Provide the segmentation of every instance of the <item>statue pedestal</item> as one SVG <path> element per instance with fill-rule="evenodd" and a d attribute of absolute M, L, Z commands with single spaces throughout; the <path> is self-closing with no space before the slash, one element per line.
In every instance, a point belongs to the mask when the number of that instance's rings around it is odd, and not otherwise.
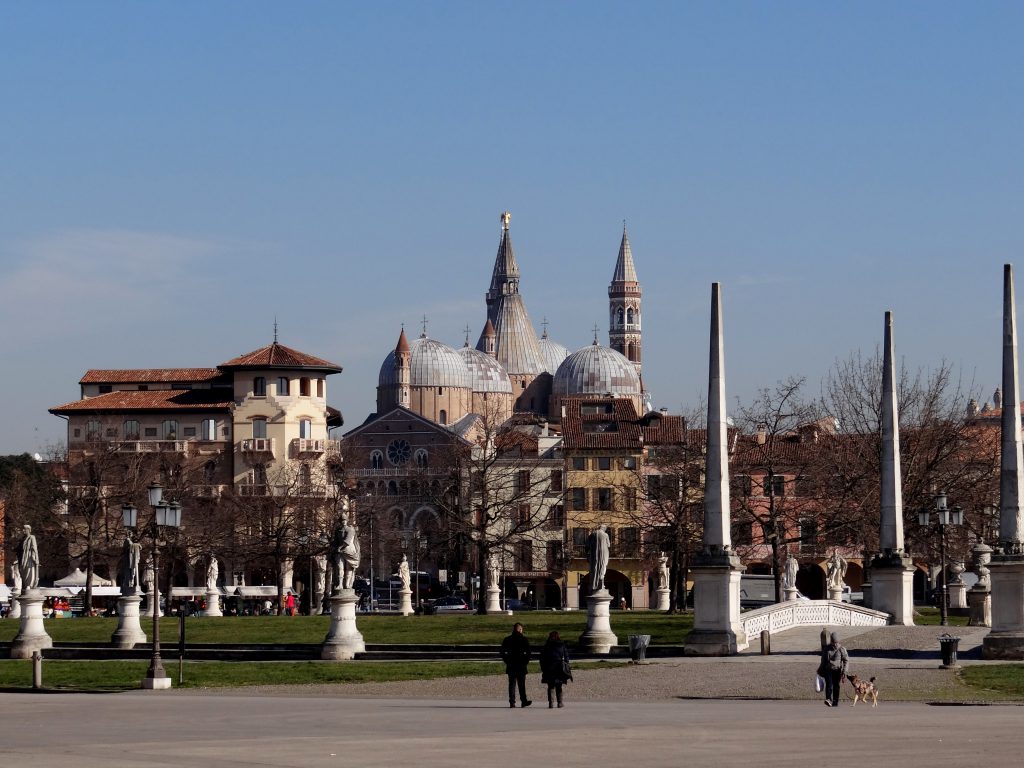
<path fill-rule="evenodd" d="M 141 627 L 140 622 L 140 605 L 142 598 L 137 594 L 130 594 L 118 598 L 118 626 L 111 638 L 111 644 L 118 648 L 129 649 L 138 644 L 147 642 L 147 637 Z"/>
<path fill-rule="evenodd" d="M 42 605 L 45 597 L 36 590 L 28 590 L 17 598 L 21 610 L 19 631 L 12 643 L 10 654 L 11 659 L 30 659 L 35 651 L 51 648 L 53 644 L 52 638 L 45 631 L 43 620 Z"/>
<path fill-rule="evenodd" d="M 152 604 L 153 594 L 151 590 L 147 590 L 140 594 L 146 601 L 145 608 L 141 610 L 142 615 L 148 616 L 152 619 L 153 609 Z M 160 605 L 162 593 L 158 591 L 156 594 L 156 600 L 158 608 L 158 617 L 164 617 L 164 612 Z"/>
<path fill-rule="evenodd" d="M 990 563 L 991 597 L 991 632 L 983 639 L 983 659 L 1024 660 L 1024 556 L 994 554 Z"/>
<path fill-rule="evenodd" d="M 353 659 L 357 653 L 365 652 L 365 643 L 356 626 L 356 609 L 359 599 L 353 589 L 344 589 L 330 598 L 331 612 L 331 625 L 322 648 L 321 658 L 327 660 L 344 660 Z"/>
<path fill-rule="evenodd" d="M 748 646 L 747 638 L 739 619 L 740 611 L 740 578 L 744 569 L 737 556 L 725 552 L 700 555 L 691 571 L 694 579 L 694 628 L 684 641 L 684 655 L 713 656 L 734 655 Z"/>
<path fill-rule="evenodd" d="M 793 601 L 798 599 L 798 589 L 795 587 L 783 587 L 784 601 Z"/>
<path fill-rule="evenodd" d="M 206 597 L 206 609 L 203 611 L 203 615 L 209 617 L 221 617 L 223 615 L 220 603 L 220 591 L 217 589 L 207 590 Z"/>
<path fill-rule="evenodd" d="M 407 588 L 399 590 L 399 611 L 404 617 L 414 613 L 411 598 L 412 590 Z"/>
<path fill-rule="evenodd" d="M 969 626 L 984 626 L 991 627 L 992 620 L 991 599 L 991 592 L 987 589 L 976 589 L 972 588 L 967 594 L 970 611 Z"/>
<path fill-rule="evenodd" d="M 967 608 L 966 585 L 962 582 L 948 584 L 947 588 L 949 596 L 949 608 L 956 608 L 960 609 Z"/>
<path fill-rule="evenodd" d="M 890 614 L 892 625 L 913 626 L 913 578 L 914 572 L 912 561 L 908 558 L 896 555 L 878 555 L 871 565 L 872 578 L 870 596 L 872 609 Z M 867 604 L 867 594 L 864 602 Z"/>
<path fill-rule="evenodd" d="M 487 596 L 486 609 L 488 613 L 497 612 L 501 612 L 500 596 L 501 592 L 499 587 L 495 585 L 490 585 L 487 590 Z"/>
<path fill-rule="evenodd" d="M 661 611 L 669 611 L 671 608 L 671 601 L 670 590 L 667 588 L 659 588 L 656 592 L 656 610 Z"/>
<path fill-rule="evenodd" d="M 606 654 L 610 652 L 611 647 L 618 644 L 618 637 L 611 631 L 610 620 L 610 604 L 613 598 L 605 588 L 589 595 L 587 599 L 587 627 L 579 640 L 579 647 L 585 652 L 599 654 Z"/>
<path fill-rule="evenodd" d="M 827 599 L 830 600 L 840 602 L 842 601 L 842 588 L 836 588 L 829 586 L 827 590 Z"/>

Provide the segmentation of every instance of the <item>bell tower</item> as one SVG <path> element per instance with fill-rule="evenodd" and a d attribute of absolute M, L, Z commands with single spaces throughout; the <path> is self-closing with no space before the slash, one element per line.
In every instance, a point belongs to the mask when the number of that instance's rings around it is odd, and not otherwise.
<path fill-rule="evenodd" d="M 620 247 L 613 277 L 608 289 L 610 318 L 609 319 L 609 344 L 611 348 L 621 353 L 634 364 L 638 375 L 641 375 L 642 355 L 641 313 L 642 303 L 642 290 L 638 281 L 625 222 Z"/>

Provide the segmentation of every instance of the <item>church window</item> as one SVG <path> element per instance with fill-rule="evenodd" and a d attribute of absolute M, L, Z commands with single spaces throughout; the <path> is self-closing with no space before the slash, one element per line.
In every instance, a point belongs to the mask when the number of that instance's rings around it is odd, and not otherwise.
<path fill-rule="evenodd" d="M 398 466 L 407 463 L 411 456 L 411 447 L 407 441 L 403 439 L 397 439 L 390 442 L 387 447 L 387 456 L 392 465 Z"/>
<path fill-rule="evenodd" d="M 439 423 L 443 425 L 447 424 L 447 414 L 446 410 L 442 409 L 439 413 L 439 420 L 438 418 Z"/>
<path fill-rule="evenodd" d="M 442 387 L 438 387 L 438 391 L 437 394 L 439 395 L 443 395 L 443 389 Z"/>
<path fill-rule="evenodd" d="M 428 465 L 428 454 L 427 450 L 423 448 L 420 448 L 415 451 L 414 457 L 417 467 L 422 468 L 426 468 Z"/>
<path fill-rule="evenodd" d="M 382 451 L 378 450 L 374 450 L 370 457 L 372 469 L 378 470 L 383 468 L 384 456 Z"/>
<path fill-rule="evenodd" d="M 253 381 L 253 397 L 266 397 L 266 381 L 265 377 L 255 377 Z"/>
<path fill-rule="evenodd" d="M 628 308 L 626 315 L 626 321 L 627 325 L 633 325 L 634 321 L 634 312 L 633 308 Z"/>
<path fill-rule="evenodd" d="M 617 311 L 617 325 L 619 326 L 623 325 L 624 317 L 624 313 L 621 307 Z"/>

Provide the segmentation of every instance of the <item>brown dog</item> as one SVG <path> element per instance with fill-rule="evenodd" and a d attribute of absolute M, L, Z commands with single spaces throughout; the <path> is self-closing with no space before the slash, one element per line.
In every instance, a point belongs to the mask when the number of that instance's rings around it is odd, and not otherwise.
<path fill-rule="evenodd" d="M 852 706 L 855 706 L 858 700 L 862 700 L 866 703 L 870 698 L 873 707 L 877 705 L 878 691 L 874 683 L 876 677 L 872 677 L 866 681 L 855 675 L 846 675 L 854 690 L 854 697 Z"/>

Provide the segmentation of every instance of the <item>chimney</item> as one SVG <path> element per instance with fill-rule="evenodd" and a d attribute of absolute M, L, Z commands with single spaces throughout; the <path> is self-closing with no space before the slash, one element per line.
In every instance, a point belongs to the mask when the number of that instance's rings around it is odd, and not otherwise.
<path fill-rule="evenodd" d="M 757 425 L 756 442 L 759 445 L 765 445 L 767 438 L 767 425 L 762 423 Z"/>

